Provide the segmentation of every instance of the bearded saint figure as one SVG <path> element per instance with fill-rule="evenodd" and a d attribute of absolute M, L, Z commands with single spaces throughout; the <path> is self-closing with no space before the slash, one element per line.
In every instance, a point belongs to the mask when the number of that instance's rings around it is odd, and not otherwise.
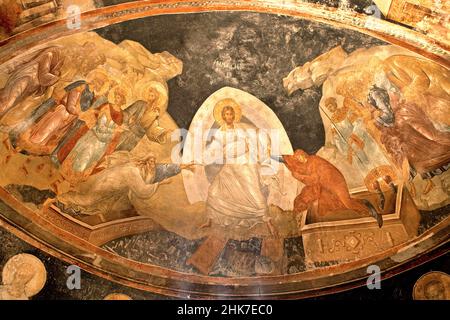
<path fill-rule="evenodd" d="M 252 156 L 251 148 L 249 144 L 250 137 L 248 133 L 253 130 L 255 133 L 257 128 L 245 123 L 239 123 L 242 114 L 240 105 L 232 99 L 224 99 L 216 104 L 214 111 L 214 116 L 220 127 L 214 135 L 212 141 L 207 148 L 206 153 L 212 162 L 221 165 L 220 171 L 215 175 L 209 188 L 206 203 L 207 222 L 201 227 L 209 227 L 212 223 L 224 227 L 233 227 L 250 228 L 261 223 L 266 223 L 272 233 L 276 232 L 268 216 L 268 191 L 261 181 L 260 170 L 260 164 L 256 158 Z"/>
<path fill-rule="evenodd" d="M 139 159 L 132 159 L 108 165 L 105 169 L 91 176 L 85 181 L 76 186 L 75 189 L 59 196 L 57 205 L 61 207 L 65 211 L 72 214 L 81 214 L 90 215 L 124 211 L 133 209 L 133 203 L 136 199 L 143 200 L 147 200 L 151 198 L 157 190 L 158 186 L 167 182 L 165 180 L 180 173 L 184 169 L 192 170 L 192 164 L 156 164 L 156 156 L 152 153 L 150 153 L 143 158 Z"/>

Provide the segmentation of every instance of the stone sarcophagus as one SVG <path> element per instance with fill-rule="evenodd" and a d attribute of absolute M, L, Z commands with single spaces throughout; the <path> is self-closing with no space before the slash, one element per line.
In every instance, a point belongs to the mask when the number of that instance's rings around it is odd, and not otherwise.
<path fill-rule="evenodd" d="M 387 195 L 383 213 L 383 225 L 381 229 L 373 218 L 367 217 L 340 220 L 326 221 L 318 221 L 316 212 L 317 205 L 303 214 L 300 219 L 300 225 L 305 254 L 305 263 L 308 268 L 322 267 L 363 259 L 391 248 L 407 241 L 417 235 L 420 219 L 420 215 L 407 189 L 401 186 L 396 194 L 392 193 Z M 351 195 L 356 198 L 365 198 L 372 203 L 376 202 L 376 196 L 365 191 L 356 191 Z M 336 213 L 336 219 L 346 214 L 344 213 Z"/>

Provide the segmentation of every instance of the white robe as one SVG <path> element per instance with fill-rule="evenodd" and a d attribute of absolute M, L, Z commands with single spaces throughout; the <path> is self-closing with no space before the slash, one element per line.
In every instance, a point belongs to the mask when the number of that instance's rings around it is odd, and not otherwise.
<path fill-rule="evenodd" d="M 262 223 L 268 212 L 267 197 L 267 192 L 264 192 L 264 186 L 261 180 L 260 171 L 260 165 L 252 152 L 250 152 L 249 147 L 247 131 L 250 127 L 242 124 L 235 124 L 235 129 L 227 130 L 219 130 L 215 135 L 212 142 L 208 147 L 206 151 L 210 160 L 219 161 L 223 159 L 223 165 L 218 173 L 214 178 L 209 188 L 206 203 L 206 214 L 214 223 L 225 226 L 250 228 L 259 223 Z"/>

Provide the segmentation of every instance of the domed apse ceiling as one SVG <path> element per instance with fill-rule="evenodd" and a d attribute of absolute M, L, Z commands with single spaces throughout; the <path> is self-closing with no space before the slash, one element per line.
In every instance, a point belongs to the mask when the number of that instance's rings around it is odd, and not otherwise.
<path fill-rule="evenodd" d="M 0 73 L 0 119 L 1 133 L 0 160 L 5 168 L 0 173 L 0 216 L 20 237 L 69 262 L 76 263 L 91 272 L 140 289 L 180 297 L 251 297 L 256 296 L 299 297 L 341 288 L 344 283 L 365 283 L 368 265 L 375 264 L 384 272 L 398 269 L 448 241 L 450 133 L 448 129 L 449 71 L 438 56 L 443 52 L 404 44 L 412 31 L 399 26 L 407 36 L 394 44 L 365 34 L 364 28 L 359 31 L 289 15 L 276 15 L 273 8 L 268 13 L 223 11 L 150 16 L 77 32 L 50 34 L 48 42 L 31 33 L 19 55 L 11 50 L 22 42 L 6 42 Z"/>

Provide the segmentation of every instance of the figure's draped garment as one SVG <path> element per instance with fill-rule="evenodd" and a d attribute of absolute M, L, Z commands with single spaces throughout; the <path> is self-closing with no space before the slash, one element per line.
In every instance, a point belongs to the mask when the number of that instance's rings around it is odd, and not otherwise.
<path fill-rule="evenodd" d="M 411 166 L 424 178 L 429 178 L 448 170 L 450 159 L 450 133 L 441 131 L 435 128 L 431 121 L 420 107 L 414 104 L 399 104 L 395 110 L 395 128 L 383 128 L 381 142 L 385 145 L 387 149 L 394 157 L 398 165 L 402 164 L 403 157 L 406 156 Z"/>
<path fill-rule="evenodd" d="M 250 228 L 263 221 L 268 211 L 267 198 L 267 194 L 261 181 L 260 170 L 260 165 L 254 157 L 250 156 L 249 147 L 249 138 L 247 128 L 256 131 L 256 128 L 242 124 L 235 124 L 235 129 L 230 129 L 226 130 L 222 128 L 214 135 L 212 143 L 207 147 L 206 152 L 207 156 L 216 163 L 220 160 L 224 158 L 223 164 L 219 172 L 214 178 L 209 188 L 206 204 L 206 213 L 213 223 L 223 226 L 230 227 L 237 227 Z"/>

